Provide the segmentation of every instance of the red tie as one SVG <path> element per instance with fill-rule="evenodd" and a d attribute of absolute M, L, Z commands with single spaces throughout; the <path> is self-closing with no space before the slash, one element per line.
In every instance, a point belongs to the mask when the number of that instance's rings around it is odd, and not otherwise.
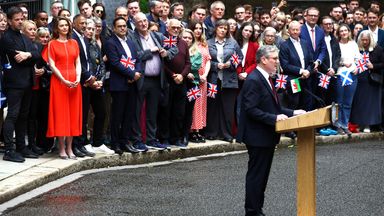
<path fill-rule="evenodd" d="M 312 41 L 313 49 L 315 50 L 316 49 L 315 38 L 315 31 L 313 27 L 311 30 L 312 37 Z"/>
<path fill-rule="evenodd" d="M 277 95 L 273 81 L 271 77 L 269 77 L 269 81 L 271 85 L 272 90 L 274 97 L 274 98 L 277 104 L 278 102 Z"/>

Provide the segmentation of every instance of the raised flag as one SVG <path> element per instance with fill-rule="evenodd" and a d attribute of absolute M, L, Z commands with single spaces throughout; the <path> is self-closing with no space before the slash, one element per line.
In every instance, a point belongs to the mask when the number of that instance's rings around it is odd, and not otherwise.
<path fill-rule="evenodd" d="M 292 93 L 296 93 L 301 92 L 301 88 L 299 78 L 295 78 L 297 79 L 293 79 L 290 81 L 292 92 Z"/>
<path fill-rule="evenodd" d="M 233 55 L 232 53 L 231 59 L 231 63 L 237 68 L 237 67 L 240 63 L 239 57 L 235 51 Z"/>
<path fill-rule="evenodd" d="M 353 82 L 352 78 L 351 71 L 345 70 L 341 72 L 340 71 L 339 76 L 341 76 L 342 80 L 342 86 L 344 86 L 351 85 Z"/>
<path fill-rule="evenodd" d="M 286 75 L 278 74 L 277 77 L 275 87 L 281 89 L 286 89 L 287 79 L 288 76 Z"/>
<path fill-rule="evenodd" d="M 217 94 L 217 85 L 212 83 L 208 83 L 207 94 L 208 97 L 215 98 Z"/>
<path fill-rule="evenodd" d="M 325 74 L 322 74 L 319 76 L 320 80 L 320 81 L 318 85 L 319 86 L 325 89 L 327 89 L 329 84 L 330 84 L 330 82 L 331 76 L 329 76 Z"/>
<path fill-rule="evenodd" d="M 361 73 L 367 70 L 368 70 L 368 66 L 366 61 L 362 58 L 360 60 L 359 58 L 356 62 L 356 66 L 358 70 L 358 73 Z"/>
<path fill-rule="evenodd" d="M 177 37 L 173 36 L 170 36 L 169 38 L 165 36 L 165 38 L 163 42 L 163 47 L 172 48 L 172 47 L 176 47 L 177 45 Z"/>
<path fill-rule="evenodd" d="M 200 88 L 197 87 L 199 86 L 196 86 L 192 88 L 187 91 L 187 96 L 189 101 L 191 101 L 195 100 L 200 97 L 201 97 L 201 92 Z"/>
<path fill-rule="evenodd" d="M 124 54 L 120 60 L 120 64 L 121 62 L 122 64 L 125 68 L 129 68 L 128 67 L 132 70 L 135 70 L 135 65 L 136 59 L 132 59 L 131 57 L 125 57 Z"/>

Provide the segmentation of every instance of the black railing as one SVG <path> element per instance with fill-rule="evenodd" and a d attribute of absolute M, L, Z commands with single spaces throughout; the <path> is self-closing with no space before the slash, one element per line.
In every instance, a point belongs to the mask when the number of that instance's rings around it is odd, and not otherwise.
<path fill-rule="evenodd" d="M 28 11 L 28 15 L 29 19 L 33 19 L 33 15 L 37 12 L 43 9 L 43 0 L 0 0 L 0 4 L 1 8 L 4 12 L 7 12 L 8 8 L 15 6 L 21 3 L 25 3 L 28 7 L 27 6 Z"/>

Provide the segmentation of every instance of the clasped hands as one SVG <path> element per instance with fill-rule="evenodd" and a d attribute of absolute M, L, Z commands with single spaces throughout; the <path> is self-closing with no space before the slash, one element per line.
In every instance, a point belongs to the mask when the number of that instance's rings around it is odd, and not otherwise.
<path fill-rule="evenodd" d="M 230 62 L 225 62 L 227 63 L 218 63 L 217 67 L 221 70 L 227 68 L 229 68 L 231 64 Z"/>
<path fill-rule="evenodd" d="M 16 50 L 15 52 L 17 53 L 14 57 L 15 61 L 18 63 L 19 63 L 27 59 L 32 56 L 31 53 L 27 52 L 20 51 Z"/>

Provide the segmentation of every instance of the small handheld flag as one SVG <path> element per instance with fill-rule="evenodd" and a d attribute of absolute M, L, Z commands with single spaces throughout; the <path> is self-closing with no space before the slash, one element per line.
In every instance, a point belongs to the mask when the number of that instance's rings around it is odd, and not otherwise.
<path fill-rule="evenodd" d="M 123 55 L 121 59 L 120 58 L 120 63 L 123 64 L 124 67 L 127 68 L 129 67 L 132 71 L 133 70 L 135 69 L 135 65 L 136 59 L 131 59 L 133 58 L 129 57 L 128 58 Z"/>
<path fill-rule="evenodd" d="M 232 53 L 231 59 L 231 63 L 237 68 L 237 67 L 240 63 L 239 57 L 236 53 L 235 51 L 233 55 Z"/>
<path fill-rule="evenodd" d="M 207 96 L 213 98 L 215 98 L 218 90 L 217 89 L 217 85 L 212 83 L 208 83 Z"/>
<path fill-rule="evenodd" d="M 275 87 L 281 89 L 286 89 L 287 79 L 288 75 L 286 75 L 278 74 L 277 77 Z"/>
<path fill-rule="evenodd" d="M 362 59 L 358 59 L 355 64 L 356 64 L 357 70 L 358 68 L 358 73 L 361 73 L 367 70 L 368 70 L 368 66 L 367 63 L 369 62 L 365 61 L 364 61 L 363 57 Z"/>
<path fill-rule="evenodd" d="M 299 78 L 295 78 L 297 79 L 292 79 L 290 82 L 293 95 L 295 93 L 301 92 L 301 88 Z"/>
<path fill-rule="evenodd" d="M 165 38 L 163 42 L 163 47 L 172 48 L 172 47 L 176 47 L 177 45 L 177 37 L 173 36 L 168 37 L 170 38 L 166 37 Z"/>
<path fill-rule="evenodd" d="M 187 91 L 187 96 L 189 101 L 191 101 L 195 100 L 200 97 L 201 97 L 201 92 L 200 88 L 197 87 L 199 86 L 196 86 L 192 88 Z"/>
<path fill-rule="evenodd" d="M 330 84 L 330 82 L 331 76 L 329 76 L 325 74 L 322 74 L 319 76 L 320 80 L 320 81 L 318 85 L 319 86 L 325 89 L 327 89 L 329 84 Z"/>
<path fill-rule="evenodd" d="M 338 75 L 341 76 L 342 80 L 342 86 L 344 86 L 351 85 L 353 82 L 352 78 L 351 71 L 350 71 L 347 70 L 343 71 Z"/>
<path fill-rule="evenodd" d="M 364 52 L 362 55 L 362 60 L 363 58 L 364 62 L 367 62 L 365 63 L 369 62 L 369 52 Z"/>

